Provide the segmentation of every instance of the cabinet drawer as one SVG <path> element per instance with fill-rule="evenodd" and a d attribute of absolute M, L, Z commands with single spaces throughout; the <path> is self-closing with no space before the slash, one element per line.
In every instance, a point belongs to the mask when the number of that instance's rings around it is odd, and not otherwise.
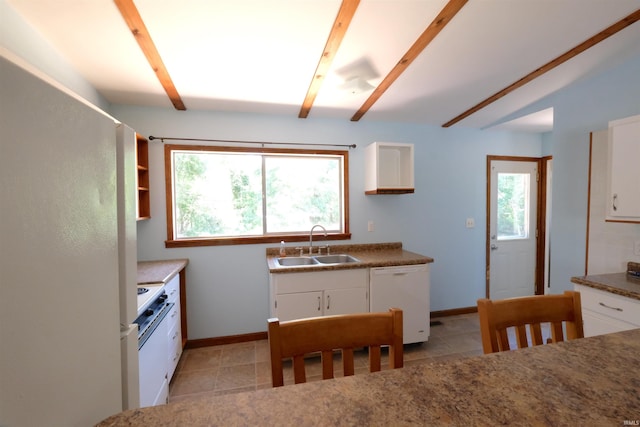
<path fill-rule="evenodd" d="M 179 325 L 175 325 L 169 332 L 168 339 L 168 373 L 169 379 L 171 379 L 175 371 L 181 355 L 182 351 L 182 347 L 181 330 Z"/>
<path fill-rule="evenodd" d="M 180 275 L 178 274 L 168 282 L 165 286 L 165 291 L 167 295 L 167 302 L 172 302 L 177 304 L 177 302 L 179 299 L 180 279 Z"/>
<path fill-rule="evenodd" d="M 587 310 L 635 325 L 640 327 L 640 301 L 592 288 L 580 285 L 575 285 L 575 290 L 581 292 L 581 302 L 583 310 Z"/>
<path fill-rule="evenodd" d="M 167 319 L 168 329 L 171 329 L 177 325 L 180 325 L 180 307 L 176 304 L 174 304 L 174 305 L 171 309 L 167 315 Z"/>
<path fill-rule="evenodd" d="M 583 313 L 584 336 L 587 337 L 618 332 L 638 328 L 635 325 L 607 316 L 596 313 L 586 309 Z"/>

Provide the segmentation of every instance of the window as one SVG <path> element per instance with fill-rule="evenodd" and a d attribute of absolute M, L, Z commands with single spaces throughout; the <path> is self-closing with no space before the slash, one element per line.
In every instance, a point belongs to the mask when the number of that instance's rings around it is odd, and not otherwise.
<path fill-rule="evenodd" d="M 165 145 L 165 158 L 167 205 L 167 247 L 232 244 L 240 244 L 307 240 L 313 224 L 321 224 L 327 230 L 328 238 L 336 240 L 350 238 L 348 227 L 348 151 L 322 151 L 279 149 L 258 149 L 200 146 Z"/>
<path fill-rule="evenodd" d="M 528 239 L 529 229 L 529 199 L 530 185 L 528 173 L 498 173 L 498 179 L 497 186 L 498 190 L 497 209 L 497 218 L 498 240 Z"/>

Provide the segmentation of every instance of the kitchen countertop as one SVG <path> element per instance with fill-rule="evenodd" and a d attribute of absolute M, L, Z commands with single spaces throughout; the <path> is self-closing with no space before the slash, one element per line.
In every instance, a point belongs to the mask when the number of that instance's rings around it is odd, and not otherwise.
<path fill-rule="evenodd" d="M 277 264 L 275 259 L 279 257 L 279 248 L 267 248 L 266 252 L 267 262 L 270 273 L 286 273 L 308 271 L 315 271 L 383 267 L 420 264 L 433 263 L 433 258 L 404 250 L 401 242 L 394 242 L 390 243 L 361 244 L 347 245 L 330 245 L 331 254 L 348 254 L 357 258 L 360 262 L 355 263 L 333 264 L 319 264 L 311 265 L 282 267 Z M 299 256 L 299 252 L 292 247 L 287 247 L 287 256 L 291 257 L 295 257 Z M 300 245 L 307 251 L 309 246 Z M 322 246 L 324 242 L 320 241 L 317 246 Z"/>
<path fill-rule="evenodd" d="M 189 261 L 188 259 L 174 259 L 172 260 L 142 261 L 138 262 L 137 273 L 137 280 L 138 284 L 161 283 L 166 283 L 174 277 L 178 273 L 188 265 Z"/>
<path fill-rule="evenodd" d="M 593 275 L 574 277 L 570 278 L 572 283 L 586 286 L 637 300 L 640 300 L 640 279 L 631 277 L 624 273 L 613 273 L 611 274 Z"/>
<path fill-rule="evenodd" d="M 155 426 L 276 425 L 280 426 L 345 425 L 572 425 L 622 425 L 627 420 L 636 424 L 640 418 L 640 371 L 637 367 L 640 350 L 640 329 L 517 350 L 448 361 L 417 365 L 374 373 L 221 396 L 210 396 L 153 407 L 129 410 L 106 419 L 98 426 Z"/>

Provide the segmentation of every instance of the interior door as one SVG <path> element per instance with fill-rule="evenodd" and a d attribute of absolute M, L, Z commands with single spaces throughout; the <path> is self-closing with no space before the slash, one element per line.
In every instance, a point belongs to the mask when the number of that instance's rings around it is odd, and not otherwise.
<path fill-rule="evenodd" d="M 534 295 L 536 289 L 538 180 L 539 161 L 535 159 L 523 160 L 494 160 L 489 160 L 489 208 L 487 272 L 488 281 L 487 292 L 489 298 L 498 299 Z"/>

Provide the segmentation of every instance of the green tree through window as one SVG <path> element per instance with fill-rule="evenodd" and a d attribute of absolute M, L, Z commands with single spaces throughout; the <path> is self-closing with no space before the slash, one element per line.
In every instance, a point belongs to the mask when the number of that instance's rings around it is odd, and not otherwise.
<path fill-rule="evenodd" d="M 347 152 L 311 152 L 303 150 L 279 150 L 275 149 L 237 150 L 229 148 L 175 145 L 167 147 L 171 176 L 171 200 L 166 200 L 173 215 L 173 222 L 168 240 L 234 238 L 301 234 L 308 233 L 313 225 L 322 224 L 329 232 L 340 234 L 346 231 L 346 198 L 344 170 L 347 156 Z"/>
<path fill-rule="evenodd" d="M 499 173 L 497 186 L 498 190 L 497 201 L 497 217 L 498 239 L 528 238 L 528 214 L 529 174 L 505 173 Z"/>

